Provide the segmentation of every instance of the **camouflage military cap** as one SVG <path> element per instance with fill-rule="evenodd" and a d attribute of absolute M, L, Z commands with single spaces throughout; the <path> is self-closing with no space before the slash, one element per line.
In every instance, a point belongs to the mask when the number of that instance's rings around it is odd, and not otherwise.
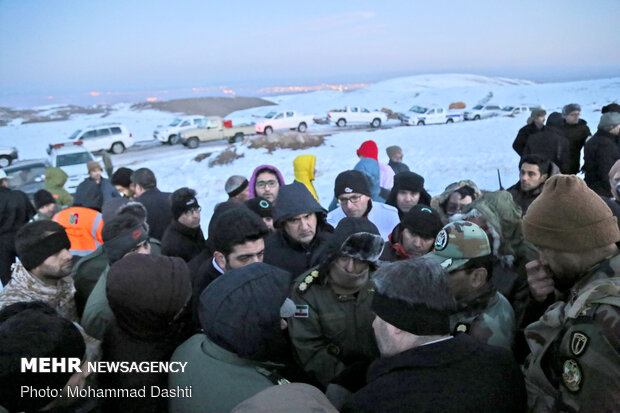
<path fill-rule="evenodd" d="M 446 271 L 450 272 L 455 270 L 467 263 L 470 259 L 485 256 L 491 254 L 491 248 L 486 233 L 476 224 L 466 221 L 455 221 L 443 227 L 437 236 L 434 245 L 434 250 L 424 256 L 440 264 Z"/>

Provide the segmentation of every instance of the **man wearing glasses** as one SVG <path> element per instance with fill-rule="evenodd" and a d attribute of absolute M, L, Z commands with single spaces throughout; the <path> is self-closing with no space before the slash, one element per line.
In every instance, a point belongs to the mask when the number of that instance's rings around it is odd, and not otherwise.
<path fill-rule="evenodd" d="M 282 175 L 276 167 L 269 165 L 261 165 L 255 169 L 250 180 L 249 187 L 249 195 L 250 199 L 257 197 L 261 197 L 272 203 L 277 199 L 280 187 L 284 185 L 284 180 Z"/>
<path fill-rule="evenodd" d="M 349 170 L 339 174 L 336 179 L 334 193 L 339 205 L 336 209 L 330 212 L 327 217 L 327 222 L 335 228 L 341 219 L 348 217 L 361 217 L 366 218 L 378 227 L 382 239 L 387 241 L 389 235 L 396 225 L 400 223 L 397 209 L 392 206 L 381 203 L 373 203 L 371 199 L 370 187 L 367 178 L 361 171 Z"/>

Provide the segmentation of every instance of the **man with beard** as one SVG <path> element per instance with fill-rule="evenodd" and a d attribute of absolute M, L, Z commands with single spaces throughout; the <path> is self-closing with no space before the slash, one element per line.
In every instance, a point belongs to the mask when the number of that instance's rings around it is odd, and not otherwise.
<path fill-rule="evenodd" d="M 520 175 L 519 182 L 507 189 L 512 196 L 514 201 L 521 209 L 523 214 L 525 214 L 529 206 L 542 191 L 544 182 L 550 177 L 552 165 L 547 159 L 537 155 L 526 155 L 521 160 L 519 164 Z"/>
<path fill-rule="evenodd" d="M 396 226 L 390 235 L 389 239 L 385 244 L 384 250 L 381 256 L 381 261 L 391 261 L 404 260 L 421 256 L 431 251 L 437 235 L 443 226 L 439 214 L 430 207 L 423 205 L 416 205 L 403 215 L 400 224 Z"/>
<path fill-rule="evenodd" d="M 465 333 L 486 344 L 502 347 L 510 351 L 513 345 L 516 327 L 514 312 L 509 302 L 491 283 L 493 272 L 493 256 L 487 235 L 478 225 L 467 221 L 455 221 L 445 226 L 437 235 L 433 251 L 425 256 L 441 265 L 448 273 L 447 281 L 457 305 L 456 311 L 450 315 L 450 326 L 453 334 Z"/>
<path fill-rule="evenodd" d="M 0 308 L 17 302 L 28 301 L 42 301 L 54 308 L 60 315 L 72 321 L 78 321 L 77 313 L 74 299 L 75 289 L 70 274 L 73 264 L 72 257 L 69 251 L 70 243 L 64 228 L 58 223 L 51 221 L 37 221 L 25 225 L 16 233 L 16 251 L 21 263 L 15 265 L 12 274 L 12 279 L 0 293 Z"/>
<path fill-rule="evenodd" d="M 543 317 L 526 327 L 525 334 L 531 353 L 526 363 L 525 376 L 528 383 L 528 404 L 533 411 L 569 411 L 591 412 L 616 411 L 620 403 L 620 366 L 618 362 L 620 306 L 620 251 L 616 244 L 620 239 L 620 233 L 614 216 L 601 198 L 576 176 L 558 175 L 548 180 L 541 195 L 530 207 L 523 220 L 523 230 L 526 240 L 538 247 L 540 258 L 527 264 L 531 301 L 527 309 L 530 320 L 544 313 Z"/>
<path fill-rule="evenodd" d="M 289 321 L 289 332 L 297 355 L 303 369 L 312 377 L 324 386 L 347 367 L 357 362 L 365 362 L 377 357 L 378 353 L 372 330 L 373 313 L 370 308 L 372 297 L 372 284 L 371 275 L 381 254 L 383 247 L 383 241 L 376 226 L 366 219 L 357 217 L 346 217 L 339 222 L 331 239 L 316 252 L 314 261 L 317 265 L 297 278 L 292 298 L 296 305 L 295 317 Z"/>

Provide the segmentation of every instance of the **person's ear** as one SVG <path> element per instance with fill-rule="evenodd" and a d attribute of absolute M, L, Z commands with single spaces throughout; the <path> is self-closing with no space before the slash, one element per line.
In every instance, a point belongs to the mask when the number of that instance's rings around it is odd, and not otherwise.
<path fill-rule="evenodd" d="M 544 177 L 544 181 L 546 181 L 548 179 L 549 175 L 547 174 L 542 174 L 542 177 Z"/>
<path fill-rule="evenodd" d="M 485 285 L 487 281 L 487 272 L 486 268 L 481 267 L 473 270 L 470 274 L 470 281 L 471 287 L 475 288 L 473 289 L 478 289 Z"/>
<path fill-rule="evenodd" d="M 220 251 L 215 251 L 213 255 L 214 258 L 217 265 L 223 270 L 225 270 L 226 266 L 226 259 L 223 253 L 219 252 Z"/>

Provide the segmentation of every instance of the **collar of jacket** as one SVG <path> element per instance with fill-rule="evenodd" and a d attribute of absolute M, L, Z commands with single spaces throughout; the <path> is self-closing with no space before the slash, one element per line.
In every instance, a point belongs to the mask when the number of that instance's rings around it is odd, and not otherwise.
<path fill-rule="evenodd" d="M 577 297 L 579 294 L 587 285 L 596 280 L 617 276 L 618 269 L 620 268 L 620 253 L 606 258 L 589 268 L 583 277 L 579 279 L 571 289 L 571 297 Z"/>
<path fill-rule="evenodd" d="M 497 301 L 497 290 L 489 280 L 487 284 L 480 289 L 473 292 L 467 296 L 457 301 L 457 313 L 466 312 L 479 313 Z"/>
<path fill-rule="evenodd" d="M 201 344 L 201 351 L 206 355 L 222 362 L 242 366 L 250 366 L 268 368 L 277 368 L 282 367 L 285 365 L 271 362 L 261 362 L 240 357 L 234 353 L 224 349 L 211 341 L 208 336 L 204 335 L 204 339 Z"/>
<path fill-rule="evenodd" d="M 534 198 L 538 197 L 541 193 L 544 186 L 544 182 L 540 185 L 532 190 L 528 191 L 524 191 L 521 187 L 521 183 L 520 181 L 515 184 L 515 186 L 519 193 L 526 197 L 530 198 Z"/>
<path fill-rule="evenodd" d="M 388 239 L 391 248 L 395 251 L 396 255 L 399 260 L 405 260 L 411 258 L 404 248 L 401 243 L 401 239 L 400 224 L 394 228 L 392 233 L 388 235 Z M 397 240 L 394 243 L 393 237 Z"/>
<path fill-rule="evenodd" d="M 459 334 L 452 339 L 440 341 L 436 343 L 421 346 L 410 349 L 396 355 L 387 357 L 382 357 L 369 366 L 368 375 L 368 383 L 378 379 L 382 376 L 397 370 L 405 370 L 419 368 L 436 367 L 449 364 L 469 357 L 469 355 L 478 350 L 479 344 L 472 338 L 466 334 Z"/>
<path fill-rule="evenodd" d="M 181 223 L 177 220 L 173 220 L 171 223 L 172 229 L 173 229 L 189 238 L 196 239 L 200 239 L 202 234 L 201 227 L 199 226 L 195 228 L 191 228 Z"/>
<path fill-rule="evenodd" d="M 317 225 L 315 235 L 309 244 L 305 244 L 301 243 L 293 239 L 283 228 L 277 230 L 279 236 L 283 239 L 284 243 L 290 247 L 295 250 L 308 252 L 313 250 L 315 246 L 319 243 L 319 240 L 323 238 L 324 231 L 321 230 L 320 226 L 317 221 Z"/>

